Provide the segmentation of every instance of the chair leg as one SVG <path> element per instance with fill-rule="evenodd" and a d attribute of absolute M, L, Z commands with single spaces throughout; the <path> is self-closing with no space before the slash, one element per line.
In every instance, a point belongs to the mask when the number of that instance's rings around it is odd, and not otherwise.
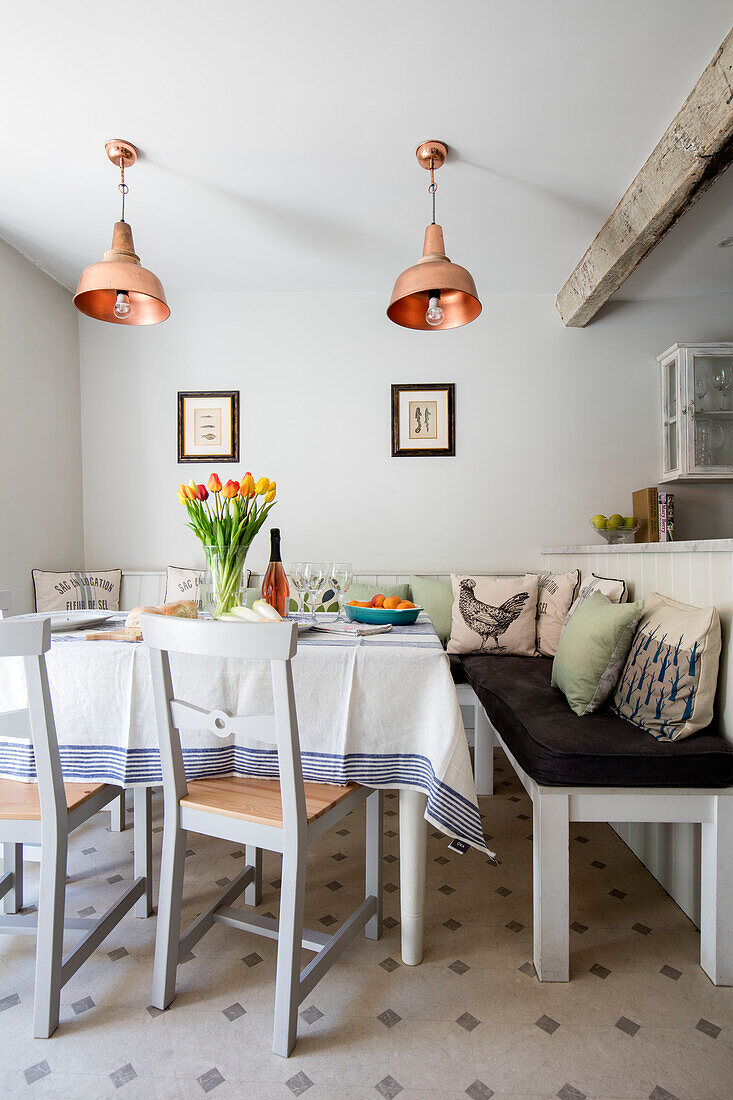
<path fill-rule="evenodd" d="M 110 828 L 112 832 L 125 832 L 126 824 L 125 790 L 123 789 L 120 793 L 119 797 L 110 804 Z"/>
<path fill-rule="evenodd" d="M 281 896 L 279 918 L 273 1042 L 273 1052 L 283 1057 L 289 1056 L 295 1044 L 297 1036 L 297 1013 L 300 1002 L 300 966 L 304 903 L 307 847 L 292 840 L 283 854 Z"/>
<path fill-rule="evenodd" d="M 494 741 L 493 730 L 491 726 L 481 703 L 477 702 L 474 709 L 474 768 L 476 791 L 478 795 L 494 795 Z"/>
<path fill-rule="evenodd" d="M 10 872 L 13 877 L 13 884 L 8 894 L 3 897 L 2 902 L 3 907 L 2 911 L 7 914 L 16 914 L 23 906 L 23 845 L 19 843 L 3 843 L 3 869 L 5 873 Z"/>
<path fill-rule="evenodd" d="M 134 875 L 146 878 L 146 889 L 135 905 L 135 916 L 141 918 L 145 918 L 151 915 L 153 906 L 152 877 L 152 787 L 135 787 L 134 792 L 134 834 L 133 839 L 134 861 Z"/>
<path fill-rule="evenodd" d="M 254 907 L 260 904 L 262 897 L 262 849 L 252 845 L 246 845 L 245 863 L 254 867 L 254 877 L 252 882 L 245 888 L 244 895 L 244 900 L 245 904 Z"/>
<path fill-rule="evenodd" d="M 162 847 L 161 868 L 151 1004 L 161 1010 L 165 1009 L 174 998 L 178 960 L 183 886 L 187 832 L 178 826 L 178 807 L 172 813 L 166 810 Z"/>
<path fill-rule="evenodd" d="M 714 821 L 702 823 L 701 896 L 701 967 L 716 985 L 733 985 L 733 857 L 731 853 L 731 838 L 733 834 L 733 796 L 719 795 L 714 798 Z"/>
<path fill-rule="evenodd" d="M 533 902 L 534 924 L 534 964 L 540 981 L 569 981 L 569 808 L 567 796 L 537 792 L 533 805 Z"/>
<path fill-rule="evenodd" d="M 33 1033 L 35 1038 L 49 1038 L 58 1027 L 61 985 L 61 971 L 63 952 L 64 915 L 68 839 L 66 833 L 59 830 L 54 837 L 44 840 L 42 847 L 38 911 Z"/>
<path fill-rule="evenodd" d="M 366 897 L 375 896 L 377 903 L 377 911 L 365 926 L 365 937 L 377 941 L 382 935 L 382 884 L 383 862 L 383 804 L 384 796 L 382 790 L 375 790 L 368 797 L 366 801 Z"/>

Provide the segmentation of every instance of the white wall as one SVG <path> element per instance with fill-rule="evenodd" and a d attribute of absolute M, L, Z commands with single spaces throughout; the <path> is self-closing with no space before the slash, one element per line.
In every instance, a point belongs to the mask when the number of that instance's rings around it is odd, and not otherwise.
<path fill-rule="evenodd" d="M 13 612 L 33 610 L 31 567 L 54 569 L 79 568 L 83 565 L 81 445 L 78 324 L 70 293 L 46 275 L 0 239 L 0 408 L 2 415 L 0 443 L 0 588 L 10 588 Z"/>
<path fill-rule="evenodd" d="M 489 297 L 479 320 L 462 329 L 436 333 L 411 332 L 392 325 L 384 316 L 385 299 L 371 294 L 220 294 L 174 295 L 171 319 L 158 327 L 129 329 L 81 319 L 81 345 L 86 567 L 192 565 L 202 558 L 175 494 L 179 480 L 204 480 L 213 466 L 176 464 L 176 391 L 239 388 L 242 402 L 242 460 L 238 467 L 217 467 L 224 477 L 251 470 L 278 480 L 280 502 L 272 518 L 282 529 L 285 558 L 352 560 L 357 570 L 398 572 L 539 566 L 538 546 L 591 541 L 587 519 L 597 512 L 630 514 L 632 490 L 656 483 L 659 470 L 657 355 L 676 340 L 732 339 L 731 298 L 615 303 L 585 331 L 564 329 L 549 297 Z M 456 458 L 390 458 L 390 382 L 452 381 L 456 383 Z M 697 537 L 723 535 L 733 487 L 708 487 L 709 501 L 695 512 Z M 261 533 L 250 556 L 254 569 L 265 564 L 270 541 Z M 679 538 L 687 534 L 684 511 L 678 507 Z"/>

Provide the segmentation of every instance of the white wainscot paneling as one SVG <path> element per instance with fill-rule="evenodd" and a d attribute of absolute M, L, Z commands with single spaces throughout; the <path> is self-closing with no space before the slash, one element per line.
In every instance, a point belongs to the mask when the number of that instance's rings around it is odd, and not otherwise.
<path fill-rule="evenodd" d="M 721 733 L 733 743 L 733 648 L 730 643 L 733 618 L 733 552 L 730 548 L 706 549 L 703 542 L 695 549 L 685 550 L 678 544 L 632 546 L 628 551 L 587 548 L 576 548 L 570 552 L 543 552 L 544 567 L 556 573 L 579 567 L 584 579 L 594 572 L 600 575 L 623 578 L 629 583 L 631 599 L 639 599 L 655 591 L 681 601 L 700 606 L 714 605 L 720 614 L 723 642 L 716 705 L 717 722 Z M 696 824 L 617 823 L 612 824 L 616 831 L 698 927 L 700 923 L 700 873 L 701 827 Z"/>

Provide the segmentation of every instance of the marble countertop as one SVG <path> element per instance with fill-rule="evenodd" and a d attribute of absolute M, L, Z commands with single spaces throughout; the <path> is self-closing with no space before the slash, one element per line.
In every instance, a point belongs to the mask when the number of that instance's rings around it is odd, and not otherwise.
<path fill-rule="evenodd" d="M 549 547 L 542 547 L 540 551 L 543 555 L 553 555 L 635 553 L 672 553 L 695 552 L 733 552 L 733 538 L 727 539 L 695 540 L 660 543 L 623 543 L 611 544 L 603 542 L 592 545 L 573 545 Z"/>

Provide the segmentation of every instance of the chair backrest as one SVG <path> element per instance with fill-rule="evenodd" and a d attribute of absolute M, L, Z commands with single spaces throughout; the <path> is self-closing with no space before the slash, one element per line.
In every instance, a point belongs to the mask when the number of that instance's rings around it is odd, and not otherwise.
<path fill-rule="evenodd" d="M 10 607 L 10 590 L 0 590 L 0 620 L 4 618 L 4 613 L 8 611 Z"/>
<path fill-rule="evenodd" d="M 276 746 L 278 755 L 284 830 L 295 835 L 306 826 L 307 820 L 291 662 L 297 651 L 297 626 L 294 622 L 270 623 L 234 623 L 183 619 L 145 614 L 140 619 L 144 641 L 149 646 L 165 800 L 172 809 L 187 792 L 187 788 L 179 730 L 207 730 L 222 738 L 236 733 Z M 269 715 L 231 715 L 223 709 L 207 710 L 178 697 L 173 688 L 169 653 L 181 653 L 246 661 L 265 660 L 270 662 L 273 697 L 273 713 Z"/>
<path fill-rule="evenodd" d="M 48 681 L 45 654 L 50 648 L 50 619 L 45 619 L 16 622 L 12 618 L 0 621 L 0 658 L 21 657 L 24 663 L 27 693 L 27 708 L 0 713 L 0 736 L 32 741 L 34 752 L 41 810 L 42 828 L 54 828 L 64 820 L 67 810 L 57 737 Z"/>

